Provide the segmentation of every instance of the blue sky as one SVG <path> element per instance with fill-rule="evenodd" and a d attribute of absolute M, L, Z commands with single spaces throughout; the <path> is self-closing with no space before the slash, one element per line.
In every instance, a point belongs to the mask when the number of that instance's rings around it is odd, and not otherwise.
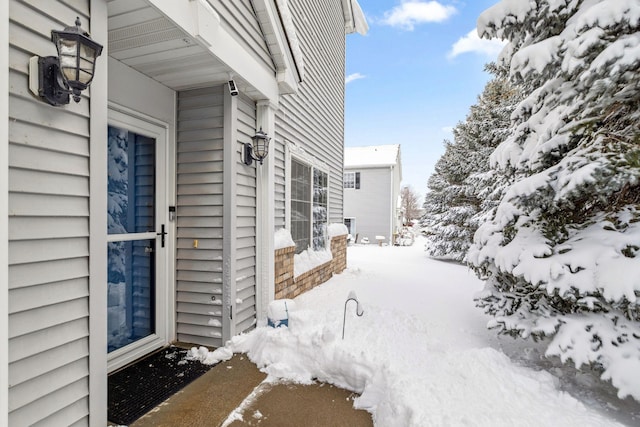
<path fill-rule="evenodd" d="M 443 140 L 453 138 L 450 129 L 465 118 L 471 105 L 475 103 L 489 77 L 483 70 L 484 64 L 496 58 L 500 48 L 499 42 L 478 39 L 475 35 L 476 21 L 481 12 L 498 2 L 494 0 L 358 0 L 369 25 L 368 35 L 351 34 L 347 38 L 345 142 L 346 147 L 391 144 L 401 144 L 403 175 L 402 185 L 410 185 L 422 197 L 426 193 L 428 177 L 432 174 L 435 163 L 444 151 Z"/>

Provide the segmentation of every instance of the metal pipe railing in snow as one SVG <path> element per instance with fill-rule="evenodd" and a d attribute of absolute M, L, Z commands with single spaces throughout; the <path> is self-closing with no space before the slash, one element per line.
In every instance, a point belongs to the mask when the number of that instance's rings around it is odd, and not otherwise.
<path fill-rule="evenodd" d="M 351 291 L 348 296 L 347 300 L 345 302 L 343 321 L 342 336 L 343 341 L 344 339 L 345 328 L 346 318 L 346 313 L 347 305 L 349 301 L 353 301 L 356 302 L 356 314 L 359 318 L 363 315 L 364 311 L 358 300 L 356 295 L 354 291 Z"/>

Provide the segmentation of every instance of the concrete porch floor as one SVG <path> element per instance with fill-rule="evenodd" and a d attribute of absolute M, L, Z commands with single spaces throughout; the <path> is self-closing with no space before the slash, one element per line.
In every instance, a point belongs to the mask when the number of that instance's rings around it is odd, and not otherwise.
<path fill-rule="evenodd" d="M 247 426 L 278 427 L 298 426 L 369 427 L 374 424 L 369 412 L 353 409 L 354 393 L 326 384 L 316 384 L 307 386 L 296 384 L 272 384 L 262 383 L 266 377 L 244 354 L 237 354 L 230 360 L 219 364 L 135 422 L 129 427 L 176 427 L 221 426 L 233 411 L 241 405 L 242 420 L 237 419 L 227 425 L 231 427 Z"/>

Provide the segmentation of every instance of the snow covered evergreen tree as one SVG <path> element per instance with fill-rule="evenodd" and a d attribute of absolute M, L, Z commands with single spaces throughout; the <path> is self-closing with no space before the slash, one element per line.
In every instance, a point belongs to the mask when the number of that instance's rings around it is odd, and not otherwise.
<path fill-rule="evenodd" d="M 476 213 L 475 206 L 466 198 L 467 186 L 464 180 L 468 176 L 468 172 L 461 165 L 465 164 L 465 147 L 456 142 L 445 141 L 445 152 L 435 165 L 435 171 L 428 180 L 428 192 L 423 203 L 424 213 L 421 221 L 421 225 L 428 240 L 427 251 L 433 257 L 460 261 L 464 259 L 474 233 L 468 228 L 468 219 Z"/>
<path fill-rule="evenodd" d="M 436 164 L 434 173 L 428 181 L 428 192 L 423 206 L 425 210 L 421 223 L 425 234 L 429 240 L 428 251 L 432 257 L 463 261 L 472 242 L 474 234 L 478 227 L 495 207 L 503 188 L 504 173 L 497 173 L 490 168 L 489 157 L 497 145 L 505 139 L 511 126 L 510 116 L 520 97 L 519 93 L 507 79 L 507 70 L 490 63 L 487 68 L 495 77 L 487 83 L 477 103 L 471 107 L 465 121 L 458 124 L 454 129 L 454 142 L 445 142 L 445 152 Z"/>
<path fill-rule="evenodd" d="M 547 0 L 525 1 L 504 0 L 483 13 L 478 20 L 478 31 L 484 37 L 498 37 L 510 41 L 503 57 L 510 68 L 510 75 L 528 94 L 513 114 L 515 124 L 511 134 L 493 153 L 492 159 L 498 166 L 515 168 L 515 180 L 506 191 L 493 219 L 480 227 L 469 255 L 478 272 L 488 281 L 478 303 L 495 317 L 491 324 L 503 332 L 526 337 L 552 336 L 547 352 L 577 365 L 590 364 L 603 369 L 602 379 L 611 380 L 621 397 L 630 395 L 640 401 L 640 312 L 638 301 L 640 294 L 640 124 L 640 2 L 636 0 Z"/>
<path fill-rule="evenodd" d="M 468 164 L 469 175 L 465 180 L 467 186 L 467 197 L 474 202 L 476 212 L 469 220 L 469 226 L 473 232 L 469 246 L 472 242 L 473 235 L 480 225 L 493 217 L 495 210 L 504 191 L 513 178 L 512 168 L 499 169 L 492 167 L 489 160 L 491 154 L 499 144 L 509 136 L 512 126 L 511 115 L 517 105 L 523 98 L 521 90 L 508 80 L 508 71 L 505 67 L 494 64 L 489 64 L 486 69 L 496 77 L 488 82 L 477 104 L 471 107 L 465 122 L 459 124 L 455 130 L 456 139 L 464 142 L 467 147 L 466 160 Z"/>

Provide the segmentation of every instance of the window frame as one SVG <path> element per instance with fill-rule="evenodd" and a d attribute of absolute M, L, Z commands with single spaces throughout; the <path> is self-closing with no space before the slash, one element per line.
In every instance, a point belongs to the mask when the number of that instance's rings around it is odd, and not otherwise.
<path fill-rule="evenodd" d="M 313 197 L 314 169 L 326 174 L 326 213 L 325 226 L 328 230 L 330 219 L 329 215 L 331 203 L 330 186 L 331 176 L 331 172 L 328 166 L 323 162 L 318 161 L 316 158 L 308 154 L 294 144 L 289 142 L 286 145 L 286 198 L 285 225 L 293 237 L 291 220 L 292 210 L 292 160 L 309 167 L 310 195 L 309 227 L 308 231 L 309 241 L 309 246 L 299 251 L 296 247 L 296 254 L 308 249 L 314 250 L 313 246 L 314 240 L 314 220 L 313 216 L 314 202 Z M 317 250 L 328 250 L 329 246 L 329 239 L 328 232 L 325 232 L 324 247 Z"/>
<path fill-rule="evenodd" d="M 361 176 L 359 171 L 345 171 L 343 175 L 343 189 L 353 189 L 357 190 L 360 189 L 360 182 Z M 352 186 L 347 186 L 347 181 L 346 176 L 348 175 L 353 175 L 353 180 L 349 180 L 350 185 L 352 182 Z"/>
<path fill-rule="evenodd" d="M 349 233 L 354 239 L 357 233 L 356 217 L 352 216 L 350 217 L 343 217 L 343 224 L 347 227 L 348 231 L 348 235 Z M 348 227 L 346 223 L 348 221 L 349 221 L 349 225 Z"/>

